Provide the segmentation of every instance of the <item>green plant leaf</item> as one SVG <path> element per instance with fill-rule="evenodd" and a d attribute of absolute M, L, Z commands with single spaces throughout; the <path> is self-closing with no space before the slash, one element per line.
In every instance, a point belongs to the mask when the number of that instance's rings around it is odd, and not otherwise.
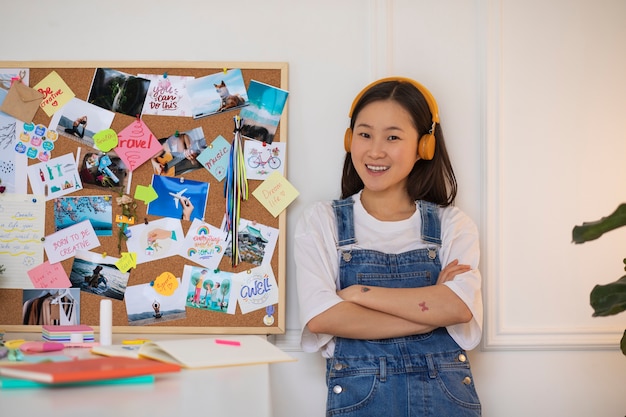
<path fill-rule="evenodd" d="M 573 227 L 572 238 L 574 243 L 578 244 L 597 239 L 605 233 L 626 225 L 626 204 L 622 202 L 613 213 L 594 222 L 585 222 L 581 225 Z"/>
<path fill-rule="evenodd" d="M 590 304 L 594 310 L 593 317 L 614 315 L 626 310 L 626 275 L 614 282 L 604 285 L 596 285 L 592 290 L 590 296 Z"/>
<path fill-rule="evenodd" d="M 626 330 L 625 330 L 620 343 L 620 347 L 623 354 L 624 355 L 626 355 Z"/>

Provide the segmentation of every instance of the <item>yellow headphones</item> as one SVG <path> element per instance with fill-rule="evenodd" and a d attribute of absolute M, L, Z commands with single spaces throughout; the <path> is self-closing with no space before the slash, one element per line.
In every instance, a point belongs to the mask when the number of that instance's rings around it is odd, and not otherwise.
<path fill-rule="evenodd" d="M 418 142 L 418 154 L 421 159 L 430 160 L 433 158 L 435 150 L 435 129 L 436 125 L 439 121 L 438 106 L 433 96 L 428 89 L 419 83 L 409 78 L 401 77 L 387 77 L 374 82 L 365 87 L 356 97 L 353 102 L 348 116 L 351 118 L 355 107 L 361 98 L 369 89 L 378 84 L 390 81 L 398 81 L 410 83 L 420 91 L 424 97 L 427 103 L 432 116 L 432 126 L 429 132 L 421 137 Z M 347 128 L 344 139 L 344 145 L 346 152 L 350 152 L 352 137 L 352 132 L 351 128 Z"/>

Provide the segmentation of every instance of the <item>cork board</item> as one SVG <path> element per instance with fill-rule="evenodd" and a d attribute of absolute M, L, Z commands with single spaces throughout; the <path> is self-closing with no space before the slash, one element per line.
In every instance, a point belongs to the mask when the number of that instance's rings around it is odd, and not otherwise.
<path fill-rule="evenodd" d="M 146 325 L 130 325 L 124 301 L 113 299 L 113 331 L 121 333 L 264 334 L 282 334 L 285 330 L 285 235 L 286 217 L 285 210 L 275 218 L 251 193 L 261 184 L 262 180 L 248 180 L 249 196 L 241 205 L 241 217 L 277 229 L 278 236 L 271 260 L 271 267 L 279 289 L 278 302 L 269 310 L 274 314 L 268 321 L 266 308 L 243 314 L 238 305 L 233 315 L 187 307 L 185 318 Z M 57 72 L 80 100 L 87 100 L 95 72 L 98 68 L 112 69 L 129 74 L 164 74 L 168 76 L 189 76 L 198 78 L 232 69 L 240 69 L 246 87 L 253 80 L 288 91 L 288 67 L 286 63 L 199 62 L 13 62 L 0 62 L 0 68 L 30 68 L 29 85 L 33 86 L 53 71 Z M 207 144 L 220 135 L 230 143 L 234 139 L 234 118 L 240 111 L 234 110 L 199 118 L 142 114 L 141 118 L 156 138 L 167 138 L 175 132 L 184 132 L 201 127 Z M 209 183 L 208 197 L 204 214 L 204 221 L 220 229 L 225 213 L 224 181 L 219 181 L 205 169 L 197 169 L 184 174 L 183 179 Z M 150 283 L 165 270 L 180 278 L 185 265 L 194 263 L 181 256 L 173 256 L 139 264 L 129 272 L 128 286 Z M 22 289 L 0 289 L 0 327 L 6 330 L 23 331 L 41 331 L 41 326 L 23 324 L 22 311 Z M 101 295 L 80 291 L 80 322 L 98 329 Z M 150 186 L 154 170 L 149 160 L 133 170 L 125 193 L 133 197 L 137 185 Z M 119 224 L 113 221 L 113 236 L 99 236 L 101 246 L 92 251 L 116 257 L 127 250 L 125 241 L 119 249 L 118 232 Z M 60 136 L 55 145 L 53 157 L 71 153 L 97 151 L 64 136 Z M 255 266 L 244 261 L 233 267 L 231 258 L 224 255 L 218 267 L 220 271 L 243 272 Z M 287 121 L 287 105 L 285 106 L 272 141 L 286 143 Z M 131 124 L 136 118 L 116 112 L 110 128 L 118 133 Z M 53 204 L 55 200 L 46 201 L 46 235 L 55 232 Z M 143 201 L 135 200 L 138 205 L 136 211 L 138 221 L 155 221 L 162 217 L 147 214 L 147 206 Z M 51 119 L 43 110 L 38 109 L 32 123 L 49 126 Z M 102 189 L 85 188 L 67 196 L 105 194 Z M 69 277 L 72 269 L 73 257 L 60 262 Z M 113 219 L 122 211 L 115 201 L 112 205 Z M 181 224 L 185 235 L 192 222 L 182 220 Z M 114 200 L 121 194 L 111 191 Z M 29 165 L 40 161 L 29 159 Z"/>

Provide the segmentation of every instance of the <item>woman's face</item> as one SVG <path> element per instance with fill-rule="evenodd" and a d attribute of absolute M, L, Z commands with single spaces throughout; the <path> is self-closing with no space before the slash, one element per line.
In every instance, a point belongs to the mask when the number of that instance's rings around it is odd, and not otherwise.
<path fill-rule="evenodd" d="M 370 191 L 381 192 L 401 190 L 406 193 L 406 184 L 407 178 L 418 158 L 418 133 L 410 115 L 403 107 L 393 100 L 385 100 L 372 102 L 363 107 L 356 117 L 351 145 L 351 153 L 352 161 L 358 174 L 364 183 L 364 188 Z"/>

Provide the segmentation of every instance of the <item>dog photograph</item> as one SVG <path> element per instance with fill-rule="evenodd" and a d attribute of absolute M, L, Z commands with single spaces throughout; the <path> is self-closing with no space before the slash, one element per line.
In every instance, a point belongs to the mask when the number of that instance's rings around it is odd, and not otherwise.
<path fill-rule="evenodd" d="M 248 96 L 241 70 L 239 69 L 233 69 L 197 78 L 187 83 L 187 89 L 192 107 L 192 117 L 196 119 L 223 112 L 241 108 L 248 104 Z"/>

